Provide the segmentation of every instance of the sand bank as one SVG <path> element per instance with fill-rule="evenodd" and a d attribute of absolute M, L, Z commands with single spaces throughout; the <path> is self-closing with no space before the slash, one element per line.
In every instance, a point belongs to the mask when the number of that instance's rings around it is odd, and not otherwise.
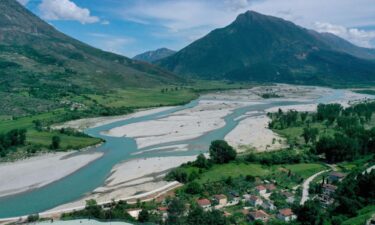
<path fill-rule="evenodd" d="M 258 151 L 268 151 L 281 149 L 286 147 L 285 140 L 277 134 L 268 128 L 268 124 L 270 120 L 265 114 L 260 116 L 250 116 L 240 121 L 240 123 L 230 132 L 225 136 L 225 140 L 231 145 L 236 148 L 237 151 L 242 152 L 250 149 L 254 149 Z"/>
<path fill-rule="evenodd" d="M 11 163 L 4 163 L 0 164 L 0 187 L 0 197 L 11 195 L 27 191 L 33 189 L 41 187 L 58 180 L 74 172 L 102 156 L 102 153 L 96 152 L 91 152 L 86 152 L 50 153 Z"/>
<path fill-rule="evenodd" d="M 81 131 L 87 128 L 92 128 L 100 126 L 127 119 L 141 117 L 141 116 L 145 116 L 163 111 L 174 108 L 175 107 L 160 107 L 158 108 L 150 109 L 146 110 L 142 110 L 137 112 L 125 115 L 117 116 L 100 117 L 90 118 L 80 119 L 67 122 L 63 123 L 64 124 L 55 125 L 52 127 L 53 129 L 70 128 L 76 129 Z"/>
<path fill-rule="evenodd" d="M 117 165 L 112 170 L 111 174 L 107 179 L 104 185 L 96 189 L 91 193 L 85 197 L 77 201 L 63 205 L 49 211 L 53 211 L 85 205 L 85 201 L 89 199 L 96 199 L 96 201 L 101 202 L 109 201 L 112 199 L 116 199 L 116 200 L 129 198 L 132 196 L 148 192 L 165 187 L 174 183 L 165 181 L 162 179 L 168 171 L 186 162 L 195 160 L 197 156 L 184 156 L 182 157 L 160 157 L 130 160 Z"/>
<path fill-rule="evenodd" d="M 245 106 L 245 103 L 213 100 L 201 100 L 197 106 L 192 108 L 173 113 L 166 117 L 154 120 L 131 124 L 115 128 L 105 132 L 106 135 L 118 137 L 126 136 L 134 138 L 139 148 L 143 148 L 155 145 L 176 141 L 189 140 L 200 136 L 207 132 L 223 127 L 225 124 L 224 117 L 232 112 L 234 109 Z"/>

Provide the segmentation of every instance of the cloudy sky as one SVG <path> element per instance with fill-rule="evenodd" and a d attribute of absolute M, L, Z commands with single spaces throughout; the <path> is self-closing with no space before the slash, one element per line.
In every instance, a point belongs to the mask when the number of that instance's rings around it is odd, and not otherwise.
<path fill-rule="evenodd" d="M 179 50 L 193 41 L 203 36 L 213 29 L 225 26 L 234 20 L 237 15 L 248 10 L 252 10 L 290 20 L 299 25 L 322 32 L 331 32 L 361 46 L 375 48 L 375 0 L 18 0 L 30 10 L 54 26 L 59 30 L 73 37 L 99 48 L 132 57 L 138 53 L 163 47 Z"/>

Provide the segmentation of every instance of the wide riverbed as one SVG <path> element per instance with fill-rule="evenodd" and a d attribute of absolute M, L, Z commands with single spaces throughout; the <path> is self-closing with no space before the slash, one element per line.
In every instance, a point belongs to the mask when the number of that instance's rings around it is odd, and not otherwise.
<path fill-rule="evenodd" d="M 212 140 L 222 139 L 236 127 L 242 121 L 244 115 L 249 115 L 249 113 L 253 116 L 265 115 L 266 110 L 277 107 L 287 107 L 293 105 L 298 105 L 322 103 L 337 102 L 346 102 L 349 91 L 325 89 L 325 93 L 314 93 L 314 97 L 304 98 L 297 98 L 259 99 L 255 101 L 244 101 L 246 104 L 237 99 L 240 105 L 232 109 L 223 117 L 224 121 L 222 125 L 210 130 L 204 131 L 200 136 L 182 139 L 178 136 L 174 139 L 160 143 L 156 143 L 142 148 L 137 147 L 143 143 L 133 137 L 129 137 L 109 135 L 111 130 L 136 124 L 161 120 L 182 111 L 196 107 L 203 101 L 223 101 L 226 105 L 231 104 L 234 100 L 230 98 L 218 100 L 216 96 L 206 95 L 183 106 L 168 108 L 163 111 L 154 113 L 147 115 L 134 118 L 130 118 L 91 128 L 86 129 L 85 133 L 105 140 L 106 143 L 94 150 L 104 155 L 73 173 L 61 179 L 40 188 L 30 190 L 26 192 L 15 195 L 0 198 L 0 218 L 14 217 L 42 212 L 67 203 L 80 199 L 105 183 L 113 168 L 123 161 L 138 158 L 163 157 L 174 156 L 193 156 L 199 153 L 207 151 L 209 145 Z M 168 146 L 182 146 L 186 146 L 184 151 L 176 151 Z"/>

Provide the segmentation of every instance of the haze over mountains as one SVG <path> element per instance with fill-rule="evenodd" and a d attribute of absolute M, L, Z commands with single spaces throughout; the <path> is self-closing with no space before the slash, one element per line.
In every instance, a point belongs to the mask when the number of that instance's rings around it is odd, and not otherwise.
<path fill-rule="evenodd" d="M 162 59 L 172 55 L 177 52 L 166 48 L 162 48 L 152 51 L 148 51 L 138 55 L 137 55 L 132 59 L 137 60 L 151 63 Z"/>
<path fill-rule="evenodd" d="M 157 64 L 173 72 L 189 77 L 204 79 L 224 79 L 242 81 L 280 82 L 308 84 L 323 84 L 327 85 L 334 84 L 362 83 L 375 81 L 375 50 L 358 47 L 332 34 L 320 33 L 306 29 L 279 18 L 263 15 L 253 11 L 249 11 L 238 16 L 234 22 L 226 27 L 214 30 L 204 37 L 198 40 L 171 56 L 158 61 Z"/>

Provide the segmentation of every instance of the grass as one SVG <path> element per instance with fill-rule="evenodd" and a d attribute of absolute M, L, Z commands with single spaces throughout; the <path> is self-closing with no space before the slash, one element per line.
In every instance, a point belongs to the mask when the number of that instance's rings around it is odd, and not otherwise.
<path fill-rule="evenodd" d="M 60 137 L 61 141 L 61 146 L 60 146 L 62 150 L 75 149 L 80 149 L 89 146 L 95 145 L 101 142 L 101 140 L 100 139 L 88 137 L 70 136 L 56 132 L 40 132 L 32 129 L 28 131 L 27 136 L 27 143 L 33 144 L 36 145 L 40 145 L 48 148 L 51 143 L 52 137 L 56 135 Z"/>
<path fill-rule="evenodd" d="M 370 219 L 375 212 L 375 205 L 370 205 L 358 211 L 358 215 L 355 217 L 349 219 L 343 222 L 342 225 L 364 225 L 368 219 Z"/>
<path fill-rule="evenodd" d="M 202 175 L 199 180 L 200 183 L 205 183 L 210 181 L 210 182 L 222 180 L 223 178 L 231 176 L 234 177 L 244 176 L 248 175 L 257 176 L 263 176 L 268 175 L 271 171 L 266 167 L 261 166 L 263 165 L 257 164 L 233 163 L 229 163 L 227 164 L 219 165 L 215 165 L 206 172 L 202 174 Z"/>
<path fill-rule="evenodd" d="M 197 181 L 200 183 L 216 182 L 224 179 L 230 176 L 233 178 L 250 175 L 256 177 L 277 176 L 278 174 L 283 178 L 286 172 L 281 169 L 288 169 L 294 174 L 301 178 L 305 179 L 310 176 L 322 170 L 326 169 L 326 166 L 316 163 L 307 163 L 287 165 L 282 165 L 266 166 L 259 164 L 251 164 L 236 162 L 230 162 L 232 163 L 218 165 L 217 163 L 212 167 L 202 173 Z M 194 167 L 184 167 L 183 170 L 188 174 L 192 173 L 193 171 L 198 172 L 198 169 Z"/>
<path fill-rule="evenodd" d="M 288 140 L 297 140 L 297 143 L 304 144 L 304 141 L 302 136 L 304 127 L 302 126 L 293 126 L 295 127 L 291 127 L 280 130 L 276 129 L 272 130 Z M 321 133 L 324 135 L 333 135 L 334 133 L 334 128 L 328 127 L 328 128 L 322 123 L 313 123 L 310 125 L 312 128 L 316 128 L 320 130 L 321 130 L 325 131 Z"/>
<path fill-rule="evenodd" d="M 283 167 L 289 170 L 291 170 L 291 172 L 300 176 L 305 179 L 320 171 L 327 169 L 327 167 L 326 166 L 322 164 L 312 163 L 303 163 L 305 164 L 300 164 L 284 165 Z"/>
<path fill-rule="evenodd" d="M 136 108 L 151 107 L 169 105 L 176 105 L 188 102 L 198 97 L 198 94 L 191 90 L 186 88 L 177 90 L 173 87 L 166 87 L 169 91 L 161 91 L 166 88 L 140 89 L 135 89 L 117 90 L 113 93 L 102 95 L 86 95 L 91 99 L 99 104 L 103 105 L 107 107 L 131 107 Z"/>

